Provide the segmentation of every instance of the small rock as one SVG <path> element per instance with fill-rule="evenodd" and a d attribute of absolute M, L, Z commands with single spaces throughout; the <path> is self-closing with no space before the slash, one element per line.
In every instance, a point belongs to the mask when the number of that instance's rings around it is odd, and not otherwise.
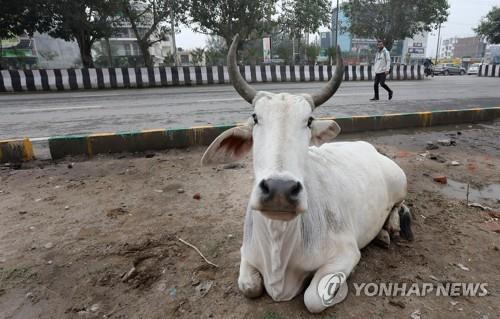
<path fill-rule="evenodd" d="M 234 236 L 232 234 L 228 234 L 227 237 L 228 239 L 232 239 Z"/>
<path fill-rule="evenodd" d="M 200 200 L 201 198 L 201 194 L 200 193 L 196 193 L 193 195 L 193 199 Z"/>
<path fill-rule="evenodd" d="M 68 169 L 72 169 L 74 164 L 73 163 L 69 163 L 67 166 Z"/>
<path fill-rule="evenodd" d="M 459 303 L 455 301 L 450 301 L 450 304 L 453 306 L 457 305 Z"/>
<path fill-rule="evenodd" d="M 461 131 L 457 131 L 457 135 L 461 135 L 463 133 Z"/>
<path fill-rule="evenodd" d="M 438 140 L 438 144 L 445 146 L 452 146 L 457 144 L 458 143 L 454 141 L 456 140 L 451 140 L 445 139 L 447 140 Z"/>
<path fill-rule="evenodd" d="M 54 246 L 53 243 L 49 242 L 48 244 L 47 242 L 44 246 L 44 248 L 49 249 L 50 249 Z"/>
<path fill-rule="evenodd" d="M 19 211 L 20 216 L 21 215 L 23 215 L 27 214 L 27 211 Z"/>
<path fill-rule="evenodd" d="M 51 260 L 47 261 L 48 266 L 49 265 L 52 265 L 54 263 L 52 262 L 54 261 Z"/>
<path fill-rule="evenodd" d="M 69 206 L 65 206 L 64 208 L 65 210 L 69 210 L 70 207 Z"/>
<path fill-rule="evenodd" d="M 451 165 L 454 166 L 458 166 L 461 164 L 457 161 L 451 161 Z"/>
<path fill-rule="evenodd" d="M 445 163 L 447 160 L 443 157 L 440 155 L 434 154 L 430 154 L 429 158 L 432 160 L 438 161 L 440 163 Z"/>
<path fill-rule="evenodd" d="M 92 312 L 96 312 L 98 311 L 100 307 L 99 304 L 94 304 L 90 307 L 90 311 Z"/>
<path fill-rule="evenodd" d="M 177 188 L 177 193 L 181 194 L 185 192 L 184 189 L 180 188 L 178 190 Z"/>
<path fill-rule="evenodd" d="M 35 227 L 34 226 L 30 226 L 29 229 L 29 230 L 33 230 L 31 231 L 35 230 Z"/>
<path fill-rule="evenodd" d="M 427 150 L 434 150 L 439 148 L 438 146 L 433 143 L 435 142 L 429 141 L 428 140 L 426 147 Z"/>
<path fill-rule="evenodd" d="M 159 189 L 155 189 L 154 191 L 158 193 L 163 193 L 163 190 Z"/>
<path fill-rule="evenodd" d="M 443 175 L 441 175 L 434 177 L 433 180 L 438 183 L 445 184 L 447 184 L 447 177 Z"/>
<path fill-rule="evenodd" d="M 145 156 L 145 158 L 152 158 L 157 154 L 153 153 L 147 153 Z"/>

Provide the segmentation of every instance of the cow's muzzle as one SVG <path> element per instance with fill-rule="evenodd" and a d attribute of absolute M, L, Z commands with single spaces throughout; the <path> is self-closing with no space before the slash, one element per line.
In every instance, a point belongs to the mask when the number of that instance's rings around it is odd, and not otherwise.
<path fill-rule="evenodd" d="M 256 190 L 256 196 L 252 208 L 261 211 L 265 216 L 273 219 L 286 220 L 292 219 L 305 210 L 304 203 L 304 188 L 301 182 L 293 179 L 271 178 L 260 180 L 260 182 Z"/>

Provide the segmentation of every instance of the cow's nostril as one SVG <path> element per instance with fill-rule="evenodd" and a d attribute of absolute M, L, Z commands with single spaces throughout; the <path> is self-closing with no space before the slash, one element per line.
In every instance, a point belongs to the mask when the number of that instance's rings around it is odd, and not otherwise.
<path fill-rule="evenodd" d="M 270 193 L 270 191 L 268 183 L 267 184 L 266 180 L 262 180 L 259 185 L 260 188 L 263 195 L 269 195 Z"/>
<path fill-rule="evenodd" d="M 300 182 L 296 182 L 294 186 L 291 189 L 290 194 L 292 198 L 296 198 L 298 196 L 302 189 L 302 186 Z"/>

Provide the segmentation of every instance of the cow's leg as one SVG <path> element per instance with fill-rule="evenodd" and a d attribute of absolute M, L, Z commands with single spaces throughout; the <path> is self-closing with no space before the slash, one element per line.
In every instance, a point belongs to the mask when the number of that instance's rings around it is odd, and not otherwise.
<path fill-rule="evenodd" d="M 262 277 L 258 270 L 247 262 L 243 257 L 240 264 L 240 271 L 238 281 L 238 285 L 240 290 L 246 297 L 251 298 L 256 298 L 262 295 L 264 291 L 263 282 Z"/>
<path fill-rule="evenodd" d="M 321 312 L 327 308 L 323 303 L 321 298 L 318 293 L 318 285 L 322 278 L 327 275 L 341 272 L 344 273 L 347 278 L 359 261 L 360 257 L 360 252 L 355 242 L 347 244 L 341 244 L 337 253 L 332 257 L 330 262 L 324 265 L 317 270 L 311 282 L 306 290 L 304 297 L 304 304 L 311 313 L 317 313 Z"/>
<path fill-rule="evenodd" d="M 394 206 L 389 215 L 383 228 L 388 232 L 391 236 L 400 231 L 400 217 L 399 212 L 401 205 L 396 205 L 398 206 Z"/>
<path fill-rule="evenodd" d="M 382 229 L 379 233 L 375 239 L 375 243 L 383 247 L 384 248 L 389 248 L 390 244 L 390 236 L 389 232 L 385 229 Z"/>

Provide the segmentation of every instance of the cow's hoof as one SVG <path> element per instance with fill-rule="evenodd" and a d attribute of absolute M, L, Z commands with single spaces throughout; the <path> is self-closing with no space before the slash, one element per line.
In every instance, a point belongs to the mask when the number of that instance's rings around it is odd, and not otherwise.
<path fill-rule="evenodd" d="M 310 313 L 319 313 L 325 310 L 327 307 L 323 305 L 323 304 L 316 290 L 315 287 L 309 287 L 306 291 L 304 295 L 304 303 L 306 307 Z"/>
<path fill-rule="evenodd" d="M 239 289 L 244 296 L 248 298 L 256 298 L 260 297 L 264 293 L 264 289 L 262 280 L 261 276 L 258 272 L 253 274 L 247 278 L 239 278 L 238 283 Z"/>
<path fill-rule="evenodd" d="M 389 232 L 384 229 L 382 229 L 379 233 L 375 239 L 375 243 L 380 246 L 384 248 L 389 248 L 390 244 L 390 237 Z"/>

